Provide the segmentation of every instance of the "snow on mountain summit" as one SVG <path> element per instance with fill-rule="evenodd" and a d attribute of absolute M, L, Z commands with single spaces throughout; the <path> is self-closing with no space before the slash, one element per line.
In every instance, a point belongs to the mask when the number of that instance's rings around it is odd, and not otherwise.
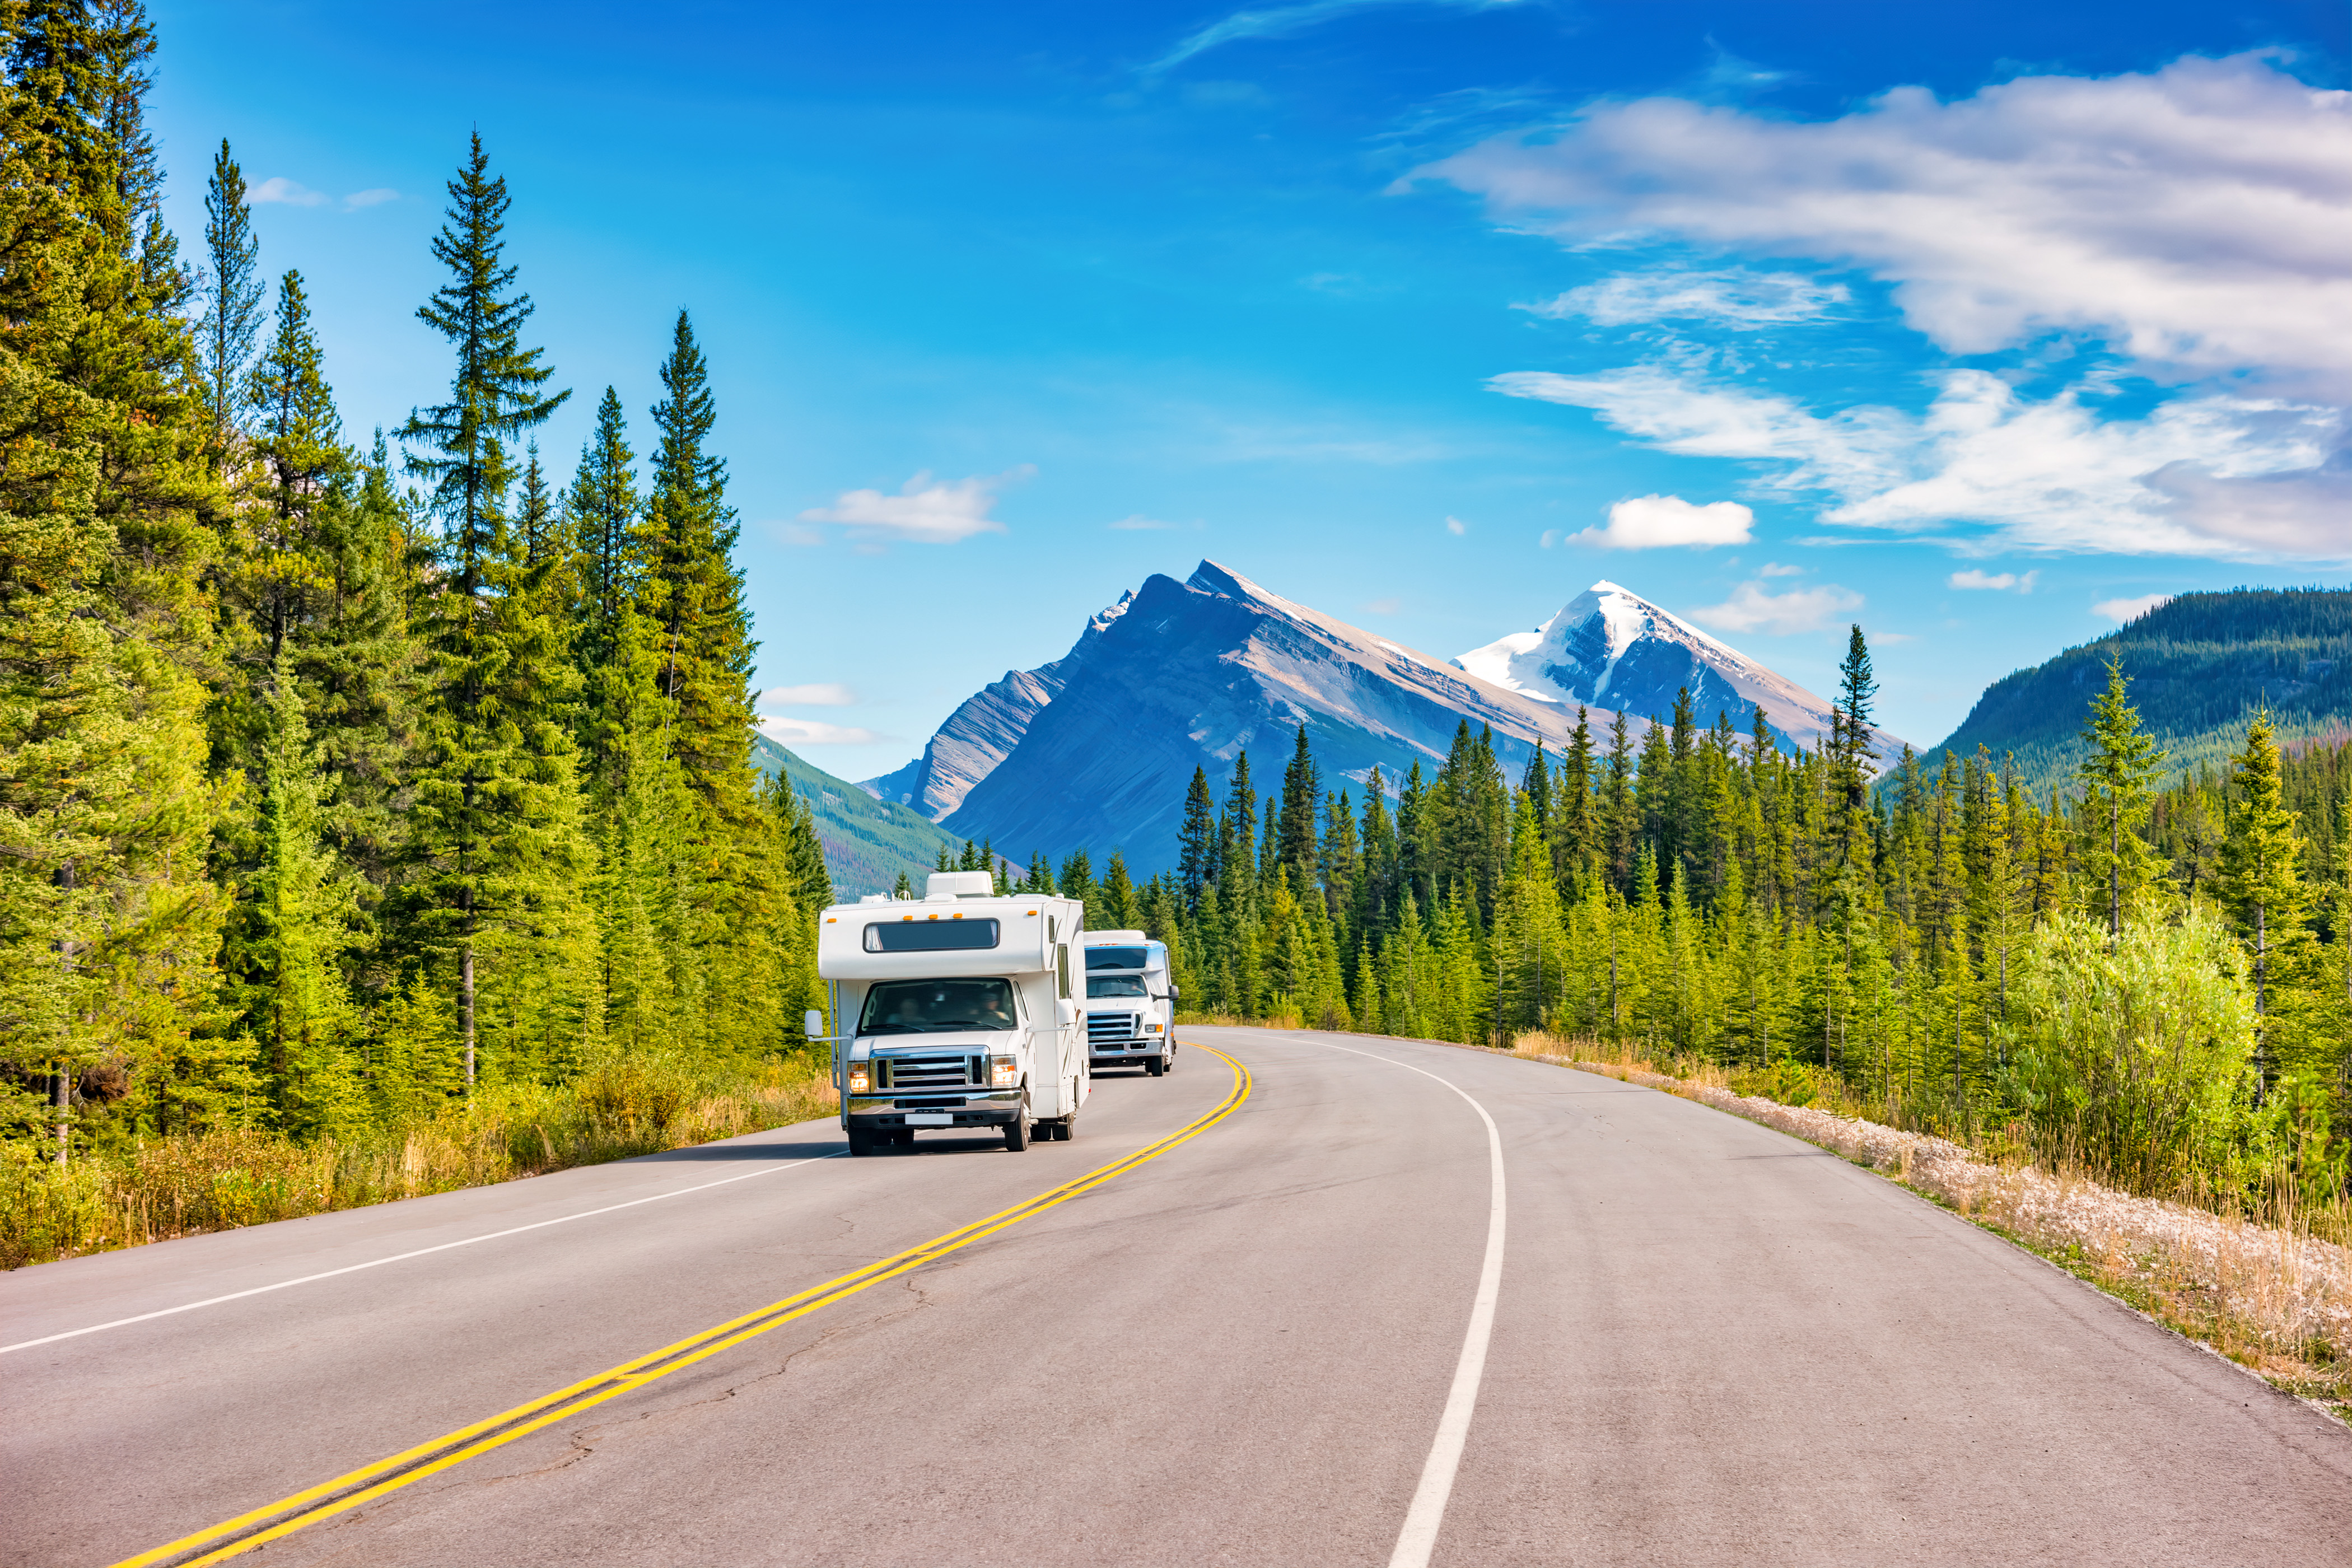
<path fill-rule="evenodd" d="M 1612 581 L 1598 581 L 1537 629 L 1507 635 L 1452 660 L 1456 667 L 1486 681 L 1541 701 L 1603 707 L 1663 719 L 1672 711 L 1678 690 L 1688 689 L 1698 721 L 1708 725 L 1724 710 L 1744 732 L 1760 707 L 1768 724 L 1790 742 L 1814 748 L 1830 730 L 1832 703 L 1735 650 L 1718 639 Z M 1900 748 L 1900 741 L 1880 732 L 1880 750 Z"/>

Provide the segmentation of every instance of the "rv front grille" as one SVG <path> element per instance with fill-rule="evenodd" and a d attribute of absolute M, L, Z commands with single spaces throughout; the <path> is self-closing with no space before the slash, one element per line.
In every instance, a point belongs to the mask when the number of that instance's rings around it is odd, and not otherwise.
<path fill-rule="evenodd" d="M 960 1087 L 971 1080 L 967 1076 L 971 1058 L 959 1055 L 884 1058 L 883 1079 L 878 1088 L 899 1089 Z"/>
<path fill-rule="evenodd" d="M 1126 1013 L 1094 1013 L 1087 1016 L 1087 1036 L 1090 1045 L 1130 1039 L 1136 1035 L 1137 1015 Z"/>

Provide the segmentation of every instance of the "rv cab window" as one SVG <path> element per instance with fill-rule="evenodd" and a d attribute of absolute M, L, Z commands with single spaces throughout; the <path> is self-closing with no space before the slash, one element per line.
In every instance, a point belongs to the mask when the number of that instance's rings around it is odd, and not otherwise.
<path fill-rule="evenodd" d="M 1140 997 L 1147 994 L 1143 978 L 1139 975 L 1111 975 L 1108 976 L 1090 976 L 1087 983 L 1087 994 L 1089 998 L 1118 997 Z"/>
<path fill-rule="evenodd" d="M 857 1032 L 861 1037 L 962 1031 L 1008 1031 L 1017 1028 L 1011 984 L 1002 978 L 962 978 L 922 981 L 894 981 L 877 984 L 868 992 Z"/>

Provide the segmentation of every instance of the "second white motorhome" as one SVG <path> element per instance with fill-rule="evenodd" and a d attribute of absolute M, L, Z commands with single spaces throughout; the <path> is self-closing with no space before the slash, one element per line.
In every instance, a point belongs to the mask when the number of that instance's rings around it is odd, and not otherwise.
<path fill-rule="evenodd" d="M 1152 1076 L 1160 1076 L 1172 1068 L 1176 1047 L 1172 1017 L 1178 993 L 1171 981 L 1167 946 L 1139 931 L 1090 931 L 1085 936 L 1086 1011 L 1088 1054 L 1093 1065 L 1141 1067 Z"/>
<path fill-rule="evenodd" d="M 832 1038 L 842 1121 L 855 1156 L 911 1143 L 918 1131 L 1001 1131 L 1008 1150 L 1026 1150 L 1032 1138 L 1067 1140 L 1088 1094 L 1090 1077 L 1078 995 L 1083 987 L 1084 905 L 1071 900 L 1038 895 L 996 896 L 990 872 L 933 873 L 920 901 L 874 897 L 822 911 L 817 957 L 835 1027 L 810 1033 Z"/>

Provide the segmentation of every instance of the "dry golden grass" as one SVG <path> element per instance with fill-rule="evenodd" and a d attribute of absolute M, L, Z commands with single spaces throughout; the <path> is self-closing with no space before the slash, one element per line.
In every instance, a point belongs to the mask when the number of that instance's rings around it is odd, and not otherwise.
<path fill-rule="evenodd" d="M 299 1145 L 259 1130 L 227 1130 L 195 1137 L 150 1140 L 118 1154 L 86 1157 L 68 1166 L 26 1161 L 0 1165 L 0 1267 L 9 1268 L 152 1241 L 505 1181 L 708 1142 L 822 1116 L 835 1108 L 838 1099 L 821 1061 L 787 1068 L 743 1068 L 715 1077 L 656 1062 L 625 1061 L 607 1066 L 560 1089 L 529 1085 L 489 1089 L 411 1127 Z"/>

